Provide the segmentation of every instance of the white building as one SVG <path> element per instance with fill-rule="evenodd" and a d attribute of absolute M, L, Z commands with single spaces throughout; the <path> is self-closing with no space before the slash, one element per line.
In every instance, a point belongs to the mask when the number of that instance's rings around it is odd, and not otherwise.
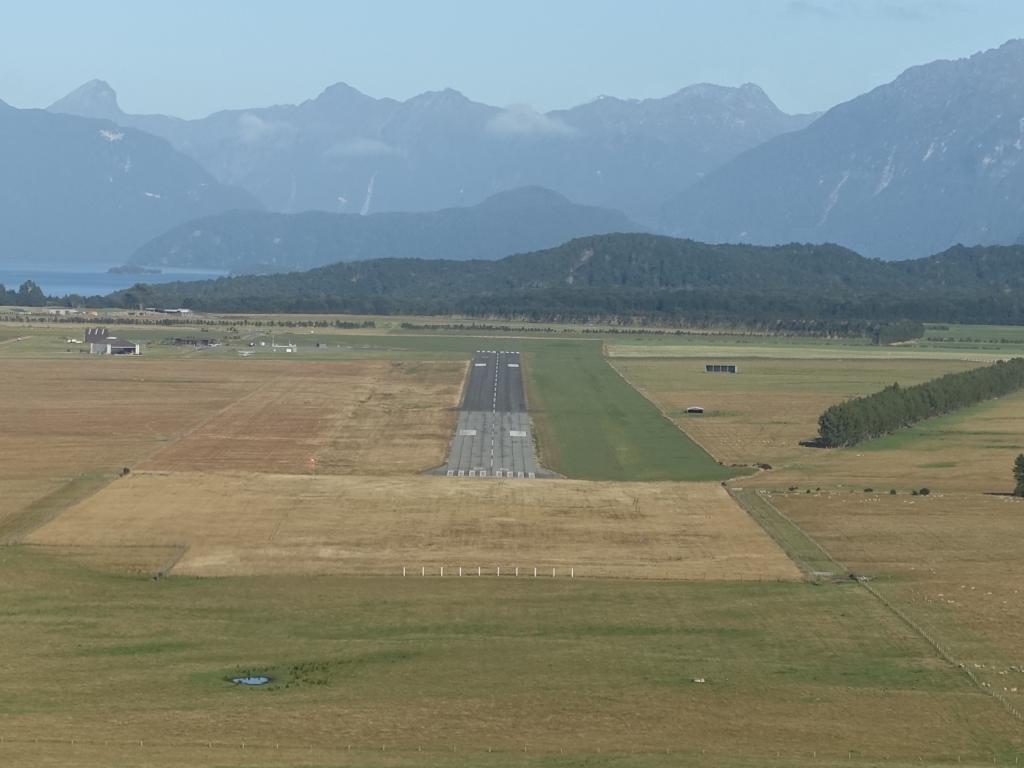
<path fill-rule="evenodd" d="M 88 328 L 85 335 L 85 342 L 89 345 L 90 353 L 94 354 L 117 355 L 141 355 L 141 346 L 136 343 L 110 335 L 107 328 Z"/>

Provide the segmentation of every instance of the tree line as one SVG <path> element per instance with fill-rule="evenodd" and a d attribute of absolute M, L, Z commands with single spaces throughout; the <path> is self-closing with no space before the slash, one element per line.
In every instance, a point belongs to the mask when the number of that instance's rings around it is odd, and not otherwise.
<path fill-rule="evenodd" d="M 31 307 L 39 307 L 47 305 L 47 298 L 41 288 L 33 281 L 27 280 L 16 290 L 9 290 L 0 282 L 0 305 L 9 305 Z"/>
<path fill-rule="evenodd" d="M 850 446 L 865 440 L 886 435 L 931 417 L 947 413 L 1024 388 L 1024 358 L 1016 358 L 960 373 L 948 374 L 930 381 L 908 387 L 902 387 L 896 383 L 876 393 L 831 406 L 819 418 L 819 444 L 826 447 L 841 447 Z"/>
<path fill-rule="evenodd" d="M 804 335 L 863 337 L 882 345 L 917 337 L 923 322 L 1024 325 L 1024 246 L 956 248 L 935 256 L 906 262 L 881 262 L 831 244 L 767 246 L 710 244 L 646 234 L 614 234 L 580 238 L 548 250 L 511 256 L 497 261 L 395 258 L 342 263 L 290 274 L 240 276 L 203 281 L 139 285 L 105 296 L 49 299 L 61 306 L 119 307 L 172 306 L 217 313 L 283 313 L 389 315 L 454 315 L 505 322 L 585 322 L 737 328 Z M 44 296 L 25 288 L 0 294 L 1 301 L 35 306 Z"/>

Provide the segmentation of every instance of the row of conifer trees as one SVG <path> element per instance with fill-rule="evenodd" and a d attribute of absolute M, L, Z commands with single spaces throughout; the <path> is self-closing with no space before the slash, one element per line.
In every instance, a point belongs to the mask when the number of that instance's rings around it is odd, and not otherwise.
<path fill-rule="evenodd" d="M 905 387 L 894 384 L 876 393 L 831 406 L 819 418 L 819 444 L 828 447 L 850 446 L 870 438 L 879 437 L 933 416 L 940 415 L 1024 388 L 1024 358 L 1015 358 L 1008 361 L 999 361 L 992 365 L 944 376 L 921 384 Z"/>

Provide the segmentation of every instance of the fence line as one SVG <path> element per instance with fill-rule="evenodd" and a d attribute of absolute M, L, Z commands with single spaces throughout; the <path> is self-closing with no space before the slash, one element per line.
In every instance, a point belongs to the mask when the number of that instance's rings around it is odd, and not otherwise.
<path fill-rule="evenodd" d="M 1003 709 L 1016 719 L 1024 722 L 1024 714 L 1012 704 L 1008 698 L 992 688 L 990 684 L 984 681 L 963 662 L 957 660 L 953 653 L 928 632 L 923 627 L 885 597 L 865 579 L 858 577 L 855 582 L 862 587 L 884 607 L 929 645 L 945 662 L 961 670 L 978 689 L 1001 705 Z M 816 540 L 797 523 L 771 503 L 762 491 L 757 491 L 758 497 L 773 510 L 778 517 L 800 534 L 817 549 L 826 560 L 834 565 L 837 571 L 849 573 L 849 569 L 841 564 Z"/>
<path fill-rule="evenodd" d="M 498 565 L 492 569 L 481 566 L 449 566 L 441 565 L 427 566 L 423 565 L 410 567 L 402 565 L 401 574 L 404 577 L 415 575 L 417 570 L 420 577 L 435 576 L 446 577 L 479 577 L 488 576 L 503 577 L 502 566 Z M 575 579 L 575 566 L 571 566 L 559 573 L 558 566 L 531 566 L 525 567 L 517 566 L 505 567 L 504 577 L 559 578 L 557 577 Z"/>

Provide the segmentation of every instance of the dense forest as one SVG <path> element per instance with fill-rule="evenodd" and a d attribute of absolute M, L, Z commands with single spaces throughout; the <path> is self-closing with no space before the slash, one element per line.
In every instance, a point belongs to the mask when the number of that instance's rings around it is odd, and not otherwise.
<path fill-rule="evenodd" d="M 828 447 L 850 446 L 868 439 L 885 435 L 928 418 L 943 414 L 1024 388 L 1024 358 L 1015 358 L 1006 362 L 1000 361 L 992 365 L 945 376 L 920 384 L 904 388 L 895 384 L 869 396 L 853 399 L 830 407 L 819 418 L 819 444 Z"/>
<path fill-rule="evenodd" d="M 1024 324 L 1024 246 L 956 248 L 928 258 L 898 263 L 868 259 L 840 246 L 792 244 L 783 246 L 715 245 L 646 234 L 612 234 L 580 238 L 551 249 L 510 256 L 497 261 L 382 259 L 338 264 L 296 273 L 224 278 L 197 282 L 139 286 L 104 297 L 67 297 L 64 302 L 103 306 L 181 306 L 203 311 L 463 315 L 469 317 L 546 322 L 608 320 L 629 323 L 708 325 L 732 324 L 757 329 L 828 335 L 860 335 L 885 344 L 919 335 L 920 322 Z"/>

